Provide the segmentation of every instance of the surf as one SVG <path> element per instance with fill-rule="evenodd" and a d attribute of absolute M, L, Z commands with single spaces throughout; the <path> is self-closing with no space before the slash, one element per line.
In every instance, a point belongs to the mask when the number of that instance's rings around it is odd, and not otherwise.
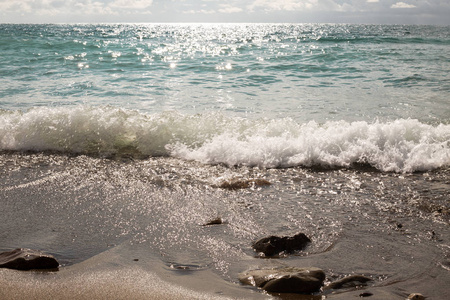
<path fill-rule="evenodd" d="M 109 106 L 89 106 L 82 105 L 73 107 L 36 107 L 25 112 L 17 111 L 1 111 L 0 116 L 0 151 L 43 152 L 48 151 L 79 155 L 88 155 L 104 157 L 118 156 L 147 157 L 170 156 L 186 160 L 192 160 L 207 164 L 223 164 L 229 166 L 246 166 L 268 168 L 285 168 L 299 166 L 350 167 L 354 164 L 367 164 L 382 171 L 393 172 L 410 172 L 436 169 L 450 164 L 450 125 L 440 124 L 434 125 L 426 124 L 414 119 L 398 119 L 386 122 L 376 121 L 372 122 L 362 121 L 349 122 L 343 120 L 320 123 L 313 121 L 303 123 L 291 118 L 270 119 L 266 118 L 252 119 L 228 116 L 219 112 L 196 114 L 184 114 L 174 111 L 150 114 Z"/>

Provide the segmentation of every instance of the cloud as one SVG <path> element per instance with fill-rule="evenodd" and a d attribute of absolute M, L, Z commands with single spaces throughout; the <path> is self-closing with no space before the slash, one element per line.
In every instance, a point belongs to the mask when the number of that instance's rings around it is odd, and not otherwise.
<path fill-rule="evenodd" d="M 123 9 L 145 9 L 151 6 L 153 1 L 154 0 L 116 0 L 109 5 L 111 7 L 115 7 Z"/>
<path fill-rule="evenodd" d="M 64 14 L 71 15 L 106 15 L 110 14 L 114 15 L 128 13 L 146 12 L 146 10 L 152 6 L 154 0 L 116 0 L 112 1 L 98 0 L 26 0 L 0 0 L 0 10 L 3 12 L 14 12 L 23 14 L 30 13 L 40 15 L 60 15 Z"/>
<path fill-rule="evenodd" d="M 416 8 L 416 6 L 414 5 L 409 4 L 402 2 L 398 2 L 394 4 L 390 7 L 393 8 Z"/>
<path fill-rule="evenodd" d="M 190 7 L 190 9 L 182 10 L 183 14 L 194 14 L 211 15 L 219 13 L 224 14 L 242 13 L 244 10 L 242 6 L 246 4 L 236 1 L 229 1 L 226 3 L 218 3 L 214 0 L 199 0 L 197 1 L 191 1 L 183 6 Z"/>
<path fill-rule="evenodd" d="M 191 10 L 183 11 L 184 14 L 215 14 L 216 12 L 215 10 L 211 10 L 202 9 L 198 10 Z"/>
<path fill-rule="evenodd" d="M 316 0 L 277 0 L 279 1 L 271 0 L 256 0 L 251 4 L 250 4 L 248 9 L 253 10 L 257 8 L 262 8 L 267 11 L 281 11 L 279 10 L 290 11 L 301 10 L 312 9 L 320 1 Z"/>
<path fill-rule="evenodd" d="M 262 10 L 266 12 L 276 11 L 293 12 L 339 12 L 350 11 L 348 12 L 360 11 L 362 6 L 365 4 L 360 0 L 348 0 L 344 1 L 338 0 L 253 0 L 247 7 L 249 11 L 254 12 L 252 11 Z M 367 0 L 370 1 L 378 1 L 376 0 Z"/>
<path fill-rule="evenodd" d="M 0 0 L 0 22 L 24 23 L 35 22 L 39 23 L 64 22 L 211 22 L 309 22 L 340 23 L 380 23 L 449 24 L 450 6 L 450 0 L 428 0 L 424 1 L 416 0 Z"/>
<path fill-rule="evenodd" d="M 221 7 L 218 11 L 221 13 L 238 13 L 243 11 L 243 9 L 239 7 L 230 5 L 228 4 L 221 4 L 220 7 Z"/>
<path fill-rule="evenodd" d="M 74 14 L 95 15 L 99 15 L 118 14 L 115 10 L 108 6 L 104 5 L 104 3 L 98 2 L 93 2 L 90 0 L 86 0 L 84 1 L 68 1 L 64 3 L 64 6 L 59 8 L 59 14 Z M 39 12 L 43 15 L 47 14 L 45 10 Z"/>

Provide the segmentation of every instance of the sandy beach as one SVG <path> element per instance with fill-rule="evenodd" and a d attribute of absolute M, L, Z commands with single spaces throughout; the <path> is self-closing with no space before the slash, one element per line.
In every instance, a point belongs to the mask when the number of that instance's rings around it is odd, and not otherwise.
<path fill-rule="evenodd" d="M 439 196 L 448 192 L 448 170 L 411 174 L 381 173 L 377 171 L 288 169 L 272 170 L 240 168 L 232 169 L 222 166 L 202 166 L 196 163 L 164 158 L 145 160 L 116 160 L 87 157 L 41 154 L 2 154 L 2 166 L 0 195 L 3 202 L 3 219 L 0 238 L 4 251 L 20 247 L 42 250 L 55 256 L 61 265 L 58 272 L 0 270 L 0 295 L 2 299 L 43 299 L 50 296 L 55 299 L 151 298 L 156 299 L 220 299 L 224 298 L 261 299 L 273 297 L 284 299 L 347 299 L 365 292 L 373 294 L 370 299 L 405 299 L 410 293 L 419 292 L 432 299 L 446 299 L 450 292 L 447 288 L 450 248 L 445 244 L 449 236 L 447 199 Z M 372 281 L 362 287 L 337 290 L 324 290 L 311 296 L 293 295 L 270 295 L 257 288 L 242 285 L 238 279 L 240 273 L 253 268 L 316 267 L 323 269 L 326 275 L 325 285 L 345 276 L 359 274 L 370 277 Z M 276 258 L 260 258 L 251 247 L 253 241 L 268 234 L 288 234 L 304 231 L 313 240 L 306 250 Z M 248 178 L 265 178 L 272 185 L 232 190 L 217 187 L 211 178 L 219 178 L 225 174 L 231 178 L 244 174 Z M 201 225 L 218 214 L 227 222 L 208 226 Z"/>

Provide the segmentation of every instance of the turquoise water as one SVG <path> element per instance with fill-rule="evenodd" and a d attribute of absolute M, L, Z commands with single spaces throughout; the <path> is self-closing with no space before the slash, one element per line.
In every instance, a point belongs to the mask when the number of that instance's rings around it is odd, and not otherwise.
<path fill-rule="evenodd" d="M 0 74 L 2 82 L 0 93 L 0 105 L 5 110 L 25 110 L 37 106 L 55 107 L 81 104 L 92 105 L 108 105 L 151 113 L 173 110 L 187 114 L 217 111 L 245 117 L 292 118 L 299 122 L 337 120 L 355 121 L 392 120 L 400 118 L 411 118 L 430 123 L 448 123 L 450 114 L 448 100 L 450 89 L 450 27 L 414 26 L 254 24 L 230 25 L 165 25 L 161 24 L 73 25 L 5 25 L 0 25 Z"/>
<path fill-rule="evenodd" d="M 56 151 L 107 156 L 127 151 L 139 156 L 171 156 L 208 163 L 270 167 L 288 167 L 302 165 L 348 166 L 354 163 L 367 163 L 383 171 L 411 171 L 432 169 L 449 164 L 450 110 L 450 27 L 416 26 L 254 24 L 224 25 L 165 24 L 65 25 L 0 25 L 0 108 L 0 150 Z"/>

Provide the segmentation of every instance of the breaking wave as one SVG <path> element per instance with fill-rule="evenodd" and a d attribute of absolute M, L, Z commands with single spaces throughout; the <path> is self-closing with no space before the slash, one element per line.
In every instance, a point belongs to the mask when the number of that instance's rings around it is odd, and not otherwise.
<path fill-rule="evenodd" d="M 315 122 L 299 123 L 290 118 L 276 119 L 259 119 L 255 120 L 232 117 L 219 113 L 185 115 L 175 112 L 148 114 L 111 107 L 75 106 L 77 107 L 44 107 L 34 108 L 26 112 L 16 111 L 0 111 L 0 151 L 51 151 L 64 153 L 103 156 L 130 155 L 134 157 L 163 156 L 171 156 L 187 160 L 193 160 L 208 164 L 244 165 L 271 168 L 301 166 L 350 167 L 354 164 L 368 164 L 382 171 L 409 172 L 430 170 L 450 165 L 450 125 L 441 124 L 434 126 L 412 119 L 400 119 L 390 122 L 356 122 L 336 121 L 319 124 Z"/>

